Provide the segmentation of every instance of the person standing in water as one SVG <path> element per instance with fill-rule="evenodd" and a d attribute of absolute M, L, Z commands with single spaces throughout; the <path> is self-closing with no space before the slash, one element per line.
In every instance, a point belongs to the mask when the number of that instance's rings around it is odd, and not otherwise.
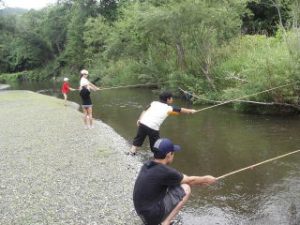
<path fill-rule="evenodd" d="M 161 125 L 166 118 L 170 115 L 188 114 L 192 114 L 197 111 L 193 109 L 182 108 L 169 105 L 173 103 L 173 96 L 171 92 L 165 92 L 161 93 L 159 97 L 159 101 L 153 101 L 140 116 L 137 122 L 138 130 L 136 136 L 133 141 L 133 144 L 130 150 L 129 154 L 135 155 L 138 147 L 142 146 L 143 143 L 147 135 L 149 137 L 150 147 L 151 151 L 153 151 L 153 146 L 156 140 L 160 138 L 159 130 Z"/>
<path fill-rule="evenodd" d="M 67 96 L 71 89 L 71 91 L 77 90 L 72 88 L 71 88 L 68 81 L 69 81 L 69 79 L 65 77 L 64 80 L 63 84 L 61 88 L 61 91 L 64 97 L 64 106 L 68 105 L 67 104 L 67 97 L 69 96 Z"/>
<path fill-rule="evenodd" d="M 85 129 L 92 129 L 93 127 L 92 104 L 91 98 L 90 95 L 90 90 L 97 91 L 95 90 L 100 90 L 100 88 L 93 84 L 87 79 L 88 75 L 88 71 L 84 69 L 80 72 L 81 77 L 80 82 L 80 96 L 82 100 L 82 107 L 84 115 L 84 121 Z"/>

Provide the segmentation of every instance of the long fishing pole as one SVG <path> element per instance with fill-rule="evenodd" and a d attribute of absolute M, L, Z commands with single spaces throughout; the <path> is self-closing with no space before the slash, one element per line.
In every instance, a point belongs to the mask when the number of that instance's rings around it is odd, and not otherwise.
<path fill-rule="evenodd" d="M 171 82 L 172 81 L 161 81 L 163 82 L 156 83 L 140 84 L 126 85 L 120 86 L 116 86 L 108 87 L 100 88 L 99 91 L 106 90 L 117 89 L 121 88 L 140 87 L 144 87 L 159 86 L 159 84 L 163 84 Z"/>
<path fill-rule="evenodd" d="M 199 112 L 209 109 L 219 106 L 223 105 L 239 100 L 249 97 L 264 93 L 277 89 L 287 86 L 292 84 L 293 83 L 290 83 L 282 85 L 272 88 L 259 92 L 244 96 L 229 100 L 225 101 L 215 105 L 207 107 L 197 110 L 195 111 L 198 112 Z M 184 92 L 186 92 L 185 90 Z"/>
<path fill-rule="evenodd" d="M 291 155 L 296 153 L 300 152 L 300 149 L 298 150 L 291 152 L 275 157 L 272 158 L 255 164 L 239 169 L 225 174 L 221 176 L 217 177 L 217 180 L 223 179 L 227 177 L 235 174 L 249 169 L 253 169 L 255 167 L 263 164 L 268 163 L 275 160 Z"/>
<path fill-rule="evenodd" d="M 153 84 L 154 83 L 150 84 L 136 84 L 132 85 L 116 86 L 110 87 L 100 88 L 99 91 L 106 90 L 116 89 L 123 88 L 138 87 L 143 87 L 147 86 L 145 87 L 152 86 L 156 85 L 158 84 Z"/>

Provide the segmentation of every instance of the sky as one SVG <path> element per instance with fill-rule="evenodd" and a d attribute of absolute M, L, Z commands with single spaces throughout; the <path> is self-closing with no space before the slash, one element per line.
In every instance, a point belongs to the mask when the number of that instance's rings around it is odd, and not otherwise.
<path fill-rule="evenodd" d="M 16 7 L 28 9 L 37 9 L 37 10 L 47 6 L 49 4 L 55 3 L 58 1 L 56 0 L 3 0 L 5 4 L 6 7 Z"/>

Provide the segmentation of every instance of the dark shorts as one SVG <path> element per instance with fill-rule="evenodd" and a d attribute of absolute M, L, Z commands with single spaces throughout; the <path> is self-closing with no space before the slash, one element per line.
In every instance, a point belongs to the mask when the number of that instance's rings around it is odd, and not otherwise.
<path fill-rule="evenodd" d="M 169 188 L 167 193 L 164 199 L 163 200 L 165 209 L 164 216 L 162 221 L 167 217 L 178 204 L 183 198 L 186 195 L 184 190 L 180 185 L 172 188 Z"/>
<path fill-rule="evenodd" d="M 82 105 L 82 108 L 86 109 L 91 108 L 92 108 L 92 105 Z"/>
<path fill-rule="evenodd" d="M 145 212 L 144 215 L 139 215 L 139 216 L 145 225 L 157 225 L 164 221 L 167 217 L 179 203 L 184 197 L 186 195 L 184 190 L 180 185 L 172 188 L 169 188 L 162 202 L 158 203 L 159 205 L 163 205 L 164 210 L 163 212 L 149 211 Z"/>
<path fill-rule="evenodd" d="M 133 141 L 133 145 L 138 147 L 142 146 L 143 143 L 147 135 L 149 137 L 150 147 L 152 151 L 153 149 L 154 143 L 160 138 L 159 131 L 152 129 L 142 124 L 140 124 L 138 128 L 137 134 Z"/>

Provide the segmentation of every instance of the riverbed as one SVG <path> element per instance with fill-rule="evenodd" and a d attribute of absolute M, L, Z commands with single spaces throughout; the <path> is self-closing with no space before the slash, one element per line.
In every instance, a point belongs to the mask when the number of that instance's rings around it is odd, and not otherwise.
<path fill-rule="evenodd" d="M 184 115 L 168 118 L 161 127 L 161 136 L 170 138 L 176 143 L 182 146 L 183 151 L 175 155 L 174 167 L 188 175 L 201 175 L 210 174 L 216 176 L 283 154 L 300 149 L 300 116 L 287 117 L 241 114 L 234 111 L 229 107 L 221 106 L 192 115 Z M 284 224 L 293 225 L 300 224 L 300 172 L 299 167 L 300 153 L 231 176 L 210 187 L 193 188 L 193 194 L 182 215 L 184 224 L 194 225 L 203 224 Z M 110 126 L 130 143 L 136 132 L 136 120 L 144 108 L 152 101 L 159 97 L 151 89 L 120 89 L 92 92 L 93 108 L 93 114 L 95 118 L 102 121 Z M 27 89 L 61 98 L 59 83 L 51 83 L 35 84 L 12 85 L 12 89 Z M 151 157 L 147 142 L 141 150 L 139 159 L 143 161 Z M 194 106 L 180 99 L 176 99 L 174 104 L 180 106 L 199 109 L 205 106 Z M 80 103 L 78 92 L 74 91 L 69 96 L 70 101 Z"/>

